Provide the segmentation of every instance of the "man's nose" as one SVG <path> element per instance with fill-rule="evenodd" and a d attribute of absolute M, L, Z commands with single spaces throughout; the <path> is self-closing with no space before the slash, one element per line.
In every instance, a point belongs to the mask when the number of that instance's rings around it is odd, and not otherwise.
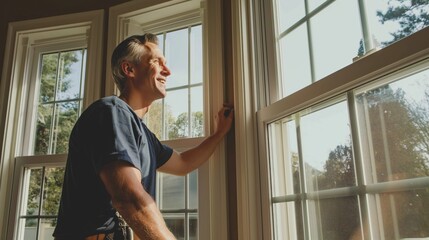
<path fill-rule="evenodd" d="M 164 66 L 163 64 L 161 73 L 163 76 L 167 76 L 171 75 L 171 72 L 169 68 L 165 65 Z"/>

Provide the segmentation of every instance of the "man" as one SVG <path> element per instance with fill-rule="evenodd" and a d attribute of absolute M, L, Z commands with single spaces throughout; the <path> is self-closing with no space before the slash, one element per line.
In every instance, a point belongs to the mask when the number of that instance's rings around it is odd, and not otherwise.
<path fill-rule="evenodd" d="M 54 232 L 55 240 L 82 239 L 122 239 L 128 229 L 123 227 L 125 221 L 134 232 L 134 239 L 176 239 L 167 227 L 154 200 L 155 195 L 156 171 L 179 175 L 185 175 L 197 168 L 207 160 L 231 127 L 233 119 L 232 108 L 225 107 L 219 111 L 217 118 L 217 128 L 214 134 L 208 137 L 198 146 L 185 152 L 179 153 L 160 143 L 154 134 L 147 129 L 142 119 L 153 101 L 166 96 L 166 80 L 170 73 L 163 55 L 157 45 L 156 35 L 144 34 L 146 35 L 129 37 L 117 46 L 112 55 L 112 72 L 117 86 L 121 93 L 119 97 L 112 96 L 100 99 L 86 109 L 75 125 L 70 136 L 69 149 L 57 226 Z"/>

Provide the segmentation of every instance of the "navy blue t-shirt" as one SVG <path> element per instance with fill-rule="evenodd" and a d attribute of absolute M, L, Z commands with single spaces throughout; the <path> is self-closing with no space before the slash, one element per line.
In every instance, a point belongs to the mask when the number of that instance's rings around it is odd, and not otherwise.
<path fill-rule="evenodd" d="M 105 164 L 114 161 L 126 161 L 141 171 L 142 178 L 141 182 L 147 192 L 155 199 L 156 181 L 156 169 L 163 165 L 172 155 L 173 150 L 167 146 L 163 145 L 126 103 L 117 97 L 112 96 L 103 98 L 95 102 L 80 116 L 73 129 L 70 137 L 68 157 L 66 167 L 57 225 L 53 235 L 59 237 L 70 237 L 79 238 L 98 233 L 106 233 L 113 229 L 116 223 L 115 210 L 112 206 L 110 198 L 99 176 L 99 172 Z"/>

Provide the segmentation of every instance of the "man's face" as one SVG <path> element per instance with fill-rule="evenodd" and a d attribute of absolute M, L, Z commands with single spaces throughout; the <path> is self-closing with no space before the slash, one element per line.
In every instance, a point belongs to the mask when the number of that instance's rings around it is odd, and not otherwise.
<path fill-rule="evenodd" d="M 164 98 L 166 95 L 166 82 L 167 78 L 170 74 L 170 70 L 166 65 L 166 61 L 161 51 L 156 44 L 149 42 L 145 44 L 146 48 L 146 54 L 142 55 L 141 63 L 136 68 L 136 84 L 139 89 L 144 95 L 144 96 L 149 98 L 153 101 L 160 98 Z"/>

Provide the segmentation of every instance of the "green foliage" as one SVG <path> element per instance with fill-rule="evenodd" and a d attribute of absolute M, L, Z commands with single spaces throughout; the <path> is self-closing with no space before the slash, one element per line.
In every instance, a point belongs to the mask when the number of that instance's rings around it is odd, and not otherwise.
<path fill-rule="evenodd" d="M 391 21 L 399 23 L 400 27 L 398 31 L 391 33 L 393 40 L 382 44 L 387 45 L 391 43 L 401 39 L 412 34 L 413 33 L 418 31 L 429 25 L 429 0 L 389 0 L 389 6 L 386 12 L 377 11 L 377 15 L 383 24 L 388 21 Z"/>

